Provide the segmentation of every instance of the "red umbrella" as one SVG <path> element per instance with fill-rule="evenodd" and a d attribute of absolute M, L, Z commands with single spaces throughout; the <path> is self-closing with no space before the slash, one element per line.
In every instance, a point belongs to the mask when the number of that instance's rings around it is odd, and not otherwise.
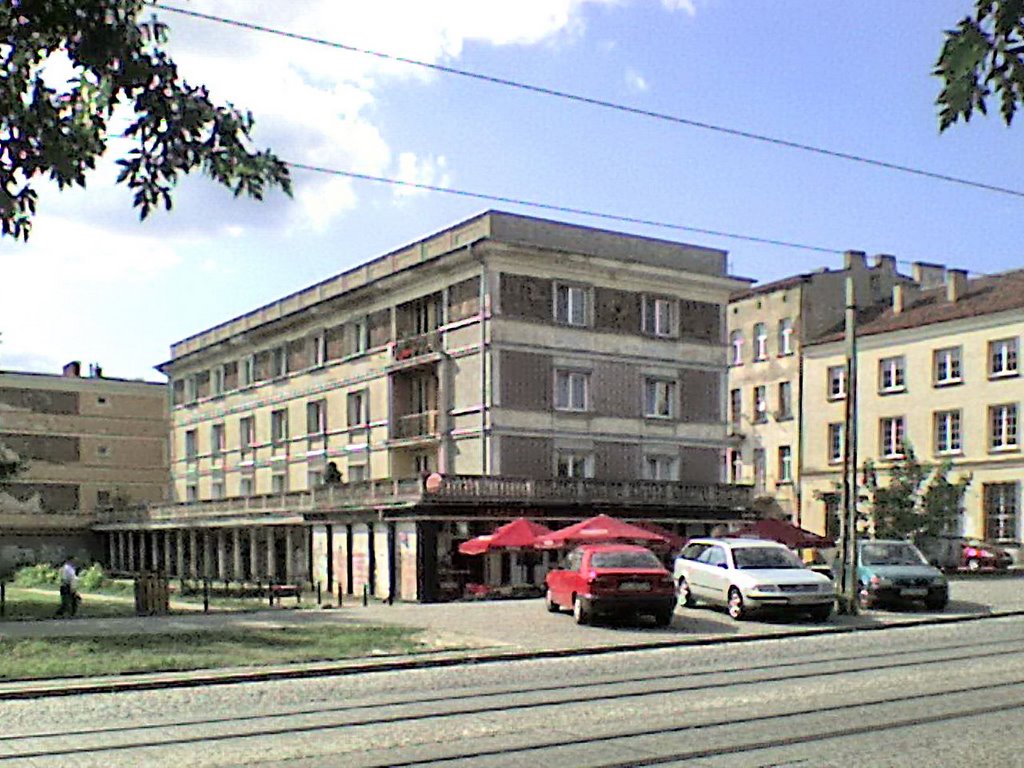
<path fill-rule="evenodd" d="M 803 529 L 786 521 L 774 519 L 764 519 L 746 526 L 729 536 L 765 539 L 781 543 L 792 549 L 803 548 L 829 548 L 834 546 L 834 540 Z"/>
<path fill-rule="evenodd" d="M 635 541 L 662 544 L 667 544 L 668 540 L 665 536 L 605 515 L 600 515 L 559 530 L 551 534 L 538 537 L 536 545 L 542 548 L 557 548 L 568 545 L 584 543 L 601 543 L 617 541 Z"/>
<path fill-rule="evenodd" d="M 551 529 L 523 518 L 519 518 L 498 528 L 491 534 L 478 536 L 459 545 L 459 552 L 468 555 L 482 554 L 492 549 L 509 548 L 532 548 L 537 538 L 551 533 Z"/>

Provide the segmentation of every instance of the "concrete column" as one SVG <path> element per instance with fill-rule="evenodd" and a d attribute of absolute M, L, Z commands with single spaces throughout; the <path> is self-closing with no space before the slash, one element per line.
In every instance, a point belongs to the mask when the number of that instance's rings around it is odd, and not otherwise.
<path fill-rule="evenodd" d="M 108 532 L 108 569 L 112 570 L 116 568 L 116 532 Z"/>
<path fill-rule="evenodd" d="M 233 579 L 244 582 L 245 576 L 242 565 L 242 558 L 240 529 L 236 527 L 232 529 L 232 553 L 233 563 L 232 562 Z"/>
<path fill-rule="evenodd" d="M 133 531 L 127 531 L 127 569 L 130 573 L 135 571 L 134 540 L 135 535 Z"/>
<path fill-rule="evenodd" d="M 300 571 L 303 575 L 303 581 L 312 583 L 313 579 L 312 574 L 311 551 L 311 537 L 312 527 L 300 527 L 301 535 L 301 543 L 302 559 Z"/>
<path fill-rule="evenodd" d="M 255 580 L 259 578 L 260 572 L 258 557 L 258 529 L 254 526 L 249 528 L 249 576 L 250 580 Z"/>
<path fill-rule="evenodd" d="M 180 579 L 186 577 L 185 564 L 185 534 L 183 529 L 176 530 L 176 569 L 175 576 Z"/>
<path fill-rule="evenodd" d="M 154 571 L 158 571 L 160 568 L 159 543 L 159 532 L 154 530 L 150 532 L 151 557 L 150 560 L 150 570 Z"/>
<path fill-rule="evenodd" d="M 217 578 L 222 581 L 227 579 L 227 563 L 226 540 L 225 530 L 221 528 L 216 531 L 217 547 Z"/>
<path fill-rule="evenodd" d="M 209 530 L 204 530 L 202 535 L 203 545 L 203 576 L 209 579 L 214 577 L 213 569 L 214 567 L 213 546 L 213 541 Z"/>
<path fill-rule="evenodd" d="M 123 571 L 126 570 L 126 563 L 127 559 L 126 550 L 126 540 L 125 531 L 118 531 L 117 534 L 118 549 L 117 570 Z"/>
<path fill-rule="evenodd" d="M 285 578 L 287 584 L 294 584 L 294 555 L 293 526 L 285 526 L 285 550 L 286 554 L 285 565 Z"/>
<path fill-rule="evenodd" d="M 172 546 L 172 531 L 166 529 L 163 534 L 164 540 L 164 568 L 165 576 L 169 578 L 173 574 L 174 560 Z"/>
<path fill-rule="evenodd" d="M 189 551 L 190 561 L 189 566 L 190 576 L 194 579 L 199 577 L 199 560 L 198 537 L 198 533 L 196 529 L 189 529 Z"/>
<path fill-rule="evenodd" d="M 275 545 L 275 538 L 274 527 L 267 525 L 266 530 L 267 558 L 266 560 L 267 566 L 266 576 L 270 579 L 275 579 L 277 575 L 276 570 Z"/>

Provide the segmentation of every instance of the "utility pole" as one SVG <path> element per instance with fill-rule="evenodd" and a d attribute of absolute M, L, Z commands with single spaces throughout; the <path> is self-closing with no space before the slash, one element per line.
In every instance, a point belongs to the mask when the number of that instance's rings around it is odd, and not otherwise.
<path fill-rule="evenodd" d="M 845 329 L 846 369 L 846 400 L 844 433 L 843 516 L 843 527 L 842 572 L 840 581 L 839 602 L 840 612 L 854 615 L 858 612 L 857 553 L 857 508 L 858 496 L 857 469 L 857 365 L 855 284 L 852 276 L 848 274 L 845 281 L 846 301 Z"/>

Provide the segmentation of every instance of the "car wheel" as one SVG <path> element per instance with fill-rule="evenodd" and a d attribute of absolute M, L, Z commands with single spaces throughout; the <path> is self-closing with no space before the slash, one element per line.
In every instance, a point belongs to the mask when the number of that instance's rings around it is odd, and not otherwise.
<path fill-rule="evenodd" d="M 948 604 L 948 596 L 941 596 L 933 598 L 926 598 L 925 605 L 927 609 L 940 611 L 945 609 Z"/>
<path fill-rule="evenodd" d="M 729 591 L 728 596 L 728 612 L 731 618 L 737 621 L 743 620 L 746 616 L 746 611 L 743 599 L 739 589 L 733 586 Z"/>
<path fill-rule="evenodd" d="M 813 622 L 824 622 L 828 620 L 832 613 L 833 607 L 830 603 L 826 605 L 818 606 L 813 607 L 810 611 L 810 616 Z"/>
<path fill-rule="evenodd" d="M 974 558 L 970 558 L 967 563 L 967 569 L 970 571 L 978 571 L 981 566 L 980 562 Z"/>
<path fill-rule="evenodd" d="M 654 615 L 656 627 L 666 627 L 670 625 L 674 615 L 674 611 L 670 609 L 666 609 Z"/>
<path fill-rule="evenodd" d="M 545 606 L 548 612 L 553 613 L 559 613 L 561 609 L 559 605 L 553 599 L 551 590 L 549 588 L 545 594 Z"/>
<path fill-rule="evenodd" d="M 694 607 L 696 604 L 696 600 L 693 596 L 686 579 L 681 577 L 678 583 L 678 589 L 677 593 L 680 601 L 685 607 L 690 608 Z"/>
<path fill-rule="evenodd" d="M 582 599 L 578 597 L 574 597 L 573 602 L 573 616 L 577 624 L 582 625 L 588 624 L 590 620 L 590 616 L 583 603 Z"/>

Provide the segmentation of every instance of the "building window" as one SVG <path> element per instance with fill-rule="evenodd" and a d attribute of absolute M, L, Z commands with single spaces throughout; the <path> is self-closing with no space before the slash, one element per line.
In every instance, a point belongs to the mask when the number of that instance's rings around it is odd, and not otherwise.
<path fill-rule="evenodd" d="M 766 484 L 766 464 L 765 449 L 756 447 L 753 451 L 753 472 L 754 476 L 753 480 L 754 488 L 754 492 L 759 495 L 764 493 Z"/>
<path fill-rule="evenodd" d="M 309 469 L 307 473 L 307 490 L 313 490 L 318 488 L 324 484 L 324 470 L 320 469 Z"/>
<path fill-rule="evenodd" d="M 788 356 L 794 354 L 793 339 L 793 325 L 791 319 L 786 318 L 779 321 L 778 334 L 778 354 L 781 356 Z"/>
<path fill-rule="evenodd" d="M 366 464 L 350 464 L 348 467 L 348 473 L 347 482 L 351 483 L 364 482 L 369 479 L 368 470 Z"/>
<path fill-rule="evenodd" d="M 676 382 L 671 380 L 648 378 L 645 383 L 644 416 L 651 418 L 671 418 L 675 415 Z"/>
<path fill-rule="evenodd" d="M 225 488 L 223 479 L 213 479 L 211 486 L 211 497 L 214 499 L 223 499 L 225 496 Z"/>
<path fill-rule="evenodd" d="M 414 468 L 416 473 L 420 475 L 425 475 L 431 473 L 433 470 L 434 462 L 431 454 L 423 453 L 417 453 L 414 457 Z"/>
<path fill-rule="evenodd" d="M 588 291 L 585 287 L 559 284 L 556 285 L 554 314 L 556 322 L 563 324 L 577 326 L 584 326 L 588 324 Z"/>
<path fill-rule="evenodd" d="M 985 536 L 987 540 L 998 541 L 1016 540 L 1018 536 L 1019 499 L 1018 486 L 1016 482 L 1008 483 L 988 483 L 983 485 L 983 504 L 985 516 Z"/>
<path fill-rule="evenodd" d="M 778 471 L 777 476 L 778 478 L 777 483 L 792 483 L 792 454 L 790 446 L 780 446 L 778 449 Z"/>
<path fill-rule="evenodd" d="M 185 433 L 185 456 L 187 461 L 192 462 L 196 461 L 198 456 L 198 451 L 197 430 L 190 430 Z"/>
<path fill-rule="evenodd" d="M 286 448 L 288 440 L 288 417 L 287 410 L 282 409 L 271 412 L 271 440 L 273 452 L 276 453 L 283 452 Z"/>
<path fill-rule="evenodd" d="M 741 389 L 737 388 L 730 391 L 729 417 L 731 426 L 735 430 L 739 430 L 741 425 L 742 405 L 742 394 Z"/>
<path fill-rule="evenodd" d="M 272 353 L 273 377 L 282 377 L 288 374 L 287 357 L 286 350 L 284 346 L 273 348 Z"/>
<path fill-rule="evenodd" d="M 326 408 L 326 400 L 309 401 L 306 406 L 307 418 L 307 435 L 311 437 L 324 435 L 327 431 Z"/>
<path fill-rule="evenodd" d="M 643 300 L 643 310 L 642 329 L 645 333 L 661 337 L 673 337 L 677 335 L 676 308 L 676 302 L 670 299 L 645 296 Z"/>
<path fill-rule="evenodd" d="M 211 395 L 221 395 L 224 391 L 224 385 L 225 379 L 223 366 L 220 365 L 213 368 L 210 373 L 211 383 Z"/>
<path fill-rule="evenodd" d="M 242 386 L 249 386 L 255 383 L 255 355 L 250 355 L 241 360 L 241 382 Z"/>
<path fill-rule="evenodd" d="M 256 441 L 255 420 L 253 416 L 242 417 L 239 422 L 240 440 L 240 460 L 243 462 L 252 462 L 254 458 L 254 449 Z"/>
<path fill-rule="evenodd" d="M 679 457 L 670 455 L 656 455 L 652 454 L 644 456 L 643 475 L 644 480 L 663 481 L 679 481 Z"/>
<path fill-rule="evenodd" d="M 1017 337 L 989 342 L 990 376 L 997 377 L 1018 375 L 1018 342 Z"/>
<path fill-rule="evenodd" d="M 828 429 L 829 451 L 829 463 L 835 464 L 843 461 L 845 453 L 845 424 L 841 422 L 830 423 Z"/>
<path fill-rule="evenodd" d="M 935 454 L 959 453 L 962 449 L 961 436 L 961 410 L 949 410 L 934 412 Z"/>
<path fill-rule="evenodd" d="M 319 367 L 324 365 L 326 361 L 326 336 L 324 332 L 318 332 L 311 338 L 312 356 L 312 366 Z"/>
<path fill-rule="evenodd" d="M 905 377 L 904 372 L 905 364 L 905 360 L 903 356 L 896 356 L 892 357 L 884 358 L 879 361 L 879 388 L 880 392 L 899 392 L 905 390 Z"/>
<path fill-rule="evenodd" d="M 829 399 L 833 400 L 838 399 L 846 398 L 846 365 L 830 366 L 828 369 L 828 385 Z"/>
<path fill-rule="evenodd" d="M 253 478 L 249 477 L 242 477 L 240 481 L 240 495 L 245 497 L 254 495 L 254 485 Z"/>
<path fill-rule="evenodd" d="M 361 391 L 351 392 L 347 395 L 347 422 L 349 427 L 364 426 L 368 423 L 367 390 L 359 390 Z"/>
<path fill-rule="evenodd" d="M 1018 431 L 1017 404 L 1006 404 L 989 407 L 990 435 L 990 449 L 995 450 L 1017 449 L 1018 445 Z"/>
<path fill-rule="evenodd" d="M 768 347 L 767 349 L 768 333 L 766 323 L 756 323 L 753 328 L 754 350 L 754 361 L 761 361 L 766 360 L 768 356 Z"/>
<path fill-rule="evenodd" d="M 753 410 L 755 423 L 763 423 L 767 421 L 768 407 L 766 392 L 766 385 L 754 386 L 753 393 Z"/>
<path fill-rule="evenodd" d="M 224 424 L 219 423 L 211 425 L 211 454 L 214 459 L 219 459 L 225 450 L 225 431 Z"/>
<path fill-rule="evenodd" d="M 271 478 L 271 493 L 286 493 L 288 489 L 287 476 L 286 472 L 280 472 L 272 474 Z"/>
<path fill-rule="evenodd" d="M 880 419 L 880 437 L 881 457 L 888 459 L 902 458 L 904 454 L 904 441 L 905 437 L 903 417 L 891 417 Z"/>
<path fill-rule="evenodd" d="M 109 507 L 111 504 L 111 492 L 108 490 L 97 490 L 96 503 L 98 507 Z"/>
<path fill-rule="evenodd" d="M 193 403 L 197 401 L 198 397 L 198 383 L 197 376 L 193 374 L 186 377 L 185 380 L 185 399 L 186 403 Z"/>
<path fill-rule="evenodd" d="M 198 488 L 196 484 L 187 484 L 186 487 L 186 502 L 196 502 L 198 499 Z"/>
<path fill-rule="evenodd" d="M 792 418 L 792 385 L 790 381 L 779 382 L 778 389 L 778 408 L 776 414 L 777 420 L 784 420 Z"/>
<path fill-rule="evenodd" d="M 743 473 L 743 469 L 742 452 L 738 449 L 729 449 L 729 481 L 732 483 L 738 483 L 742 481 Z"/>
<path fill-rule="evenodd" d="M 359 318 L 351 322 L 349 329 L 351 336 L 351 348 L 354 354 L 361 354 L 366 352 L 368 348 L 369 330 L 368 320 L 365 318 Z"/>
<path fill-rule="evenodd" d="M 742 332 L 738 330 L 734 330 L 730 334 L 731 360 L 731 365 L 741 365 L 743 361 L 743 356 L 742 352 L 743 346 L 743 341 Z"/>
<path fill-rule="evenodd" d="M 593 454 L 585 452 L 559 451 L 556 455 L 556 477 L 561 478 L 572 478 L 577 479 L 593 477 L 594 469 Z"/>
<path fill-rule="evenodd" d="M 950 347 L 936 350 L 933 354 L 934 382 L 936 386 L 943 386 L 962 382 L 961 373 L 961 347 Z"/>
<path fill-rule="evenodd" d="M 555 408 L 559 410 L 584 411 L 588 409 L 589 395 L 589 373 L 574 371 L 555 371 Z"/>

